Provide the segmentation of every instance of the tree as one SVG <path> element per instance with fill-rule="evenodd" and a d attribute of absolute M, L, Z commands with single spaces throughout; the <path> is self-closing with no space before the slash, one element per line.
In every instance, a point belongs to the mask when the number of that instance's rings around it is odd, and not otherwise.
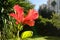
<path fill-rule="evenodd" d="M 55 9 L 56 1 L 54 0 L 51 4 L 55 11 Z"/>
<path fill-rule="evenodd" d="M 55 0 L 51 3 L 51 4 L 54 8 L 56 4 Z"/>
<path fill-rule="evenodd" d="M 44 18 L 52 19 L 51 18 L 53 17 L 51 17 L 53 12 L 55 11 L 49 9 L 45 7 L 42 9 L 41 10 L 41 6 L 38 11 L 40 15 Z"/>

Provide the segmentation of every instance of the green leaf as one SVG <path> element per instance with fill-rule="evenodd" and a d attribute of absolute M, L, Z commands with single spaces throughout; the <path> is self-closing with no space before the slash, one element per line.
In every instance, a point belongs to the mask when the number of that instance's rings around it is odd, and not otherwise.
<path fill-rule="evenodd" d="M 26 31 L 22 33 L 21 36 L 22 39 L 26 38 L 31 37 L 33 36 L 33 32 L 31 31 Z"/>

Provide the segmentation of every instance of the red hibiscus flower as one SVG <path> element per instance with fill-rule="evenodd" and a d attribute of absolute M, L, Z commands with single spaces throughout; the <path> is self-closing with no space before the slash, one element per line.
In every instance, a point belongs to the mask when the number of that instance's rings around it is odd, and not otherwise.
<path fill-rule="evenodd" d="M 30 26 L 34 26 L 35 21 L 33 21 L 37 19 L 39 15 L 38 12 L 33 9 L 30 9 L 27 15 L 25 17 L 24 15 L 23 8 L 18 5 L 16 5 L 12 8 L 15 10 L 15 13 L 10 13 L 10 17 L 11 16 L 16 20 L 16 24 L 23 23 L 21 24 L 26 24 Z"/>

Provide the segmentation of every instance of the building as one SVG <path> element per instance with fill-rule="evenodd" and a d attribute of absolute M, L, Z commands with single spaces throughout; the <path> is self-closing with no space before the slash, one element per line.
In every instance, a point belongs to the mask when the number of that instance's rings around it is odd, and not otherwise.
<path fill-rule="evenodd" d="M 48 0 L 47 4 L 48 2 L 48 8 L 55 11 L 56 13 L 60 13 L 60 0 Z M 52 5 L 53 3 L 54 5 L 55 6 Z"/>

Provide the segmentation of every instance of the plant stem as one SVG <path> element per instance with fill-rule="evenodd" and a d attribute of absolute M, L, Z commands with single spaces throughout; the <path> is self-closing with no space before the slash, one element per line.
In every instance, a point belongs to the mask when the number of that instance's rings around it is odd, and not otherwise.
<path fill-rule="evenodd" d="M 19 39 L 19 31 L 18 29 L 17 36 Z"/>
<path fill-rule="evenodd" d="M 20 30 L 19 29 L 19 24 L 18 26 L 17 36 L 17 40 L 20 40 L 19 37 L 20 39 L 19 34 Z"/>
<path fill-rule="evenodd" d="M 17 37 L 18 39 L 16 40 L 23 40 L 19 37 L 19 33 L 22 29 L 21 26 L 23 26 L 19 24 L 18 26 Z"/>

